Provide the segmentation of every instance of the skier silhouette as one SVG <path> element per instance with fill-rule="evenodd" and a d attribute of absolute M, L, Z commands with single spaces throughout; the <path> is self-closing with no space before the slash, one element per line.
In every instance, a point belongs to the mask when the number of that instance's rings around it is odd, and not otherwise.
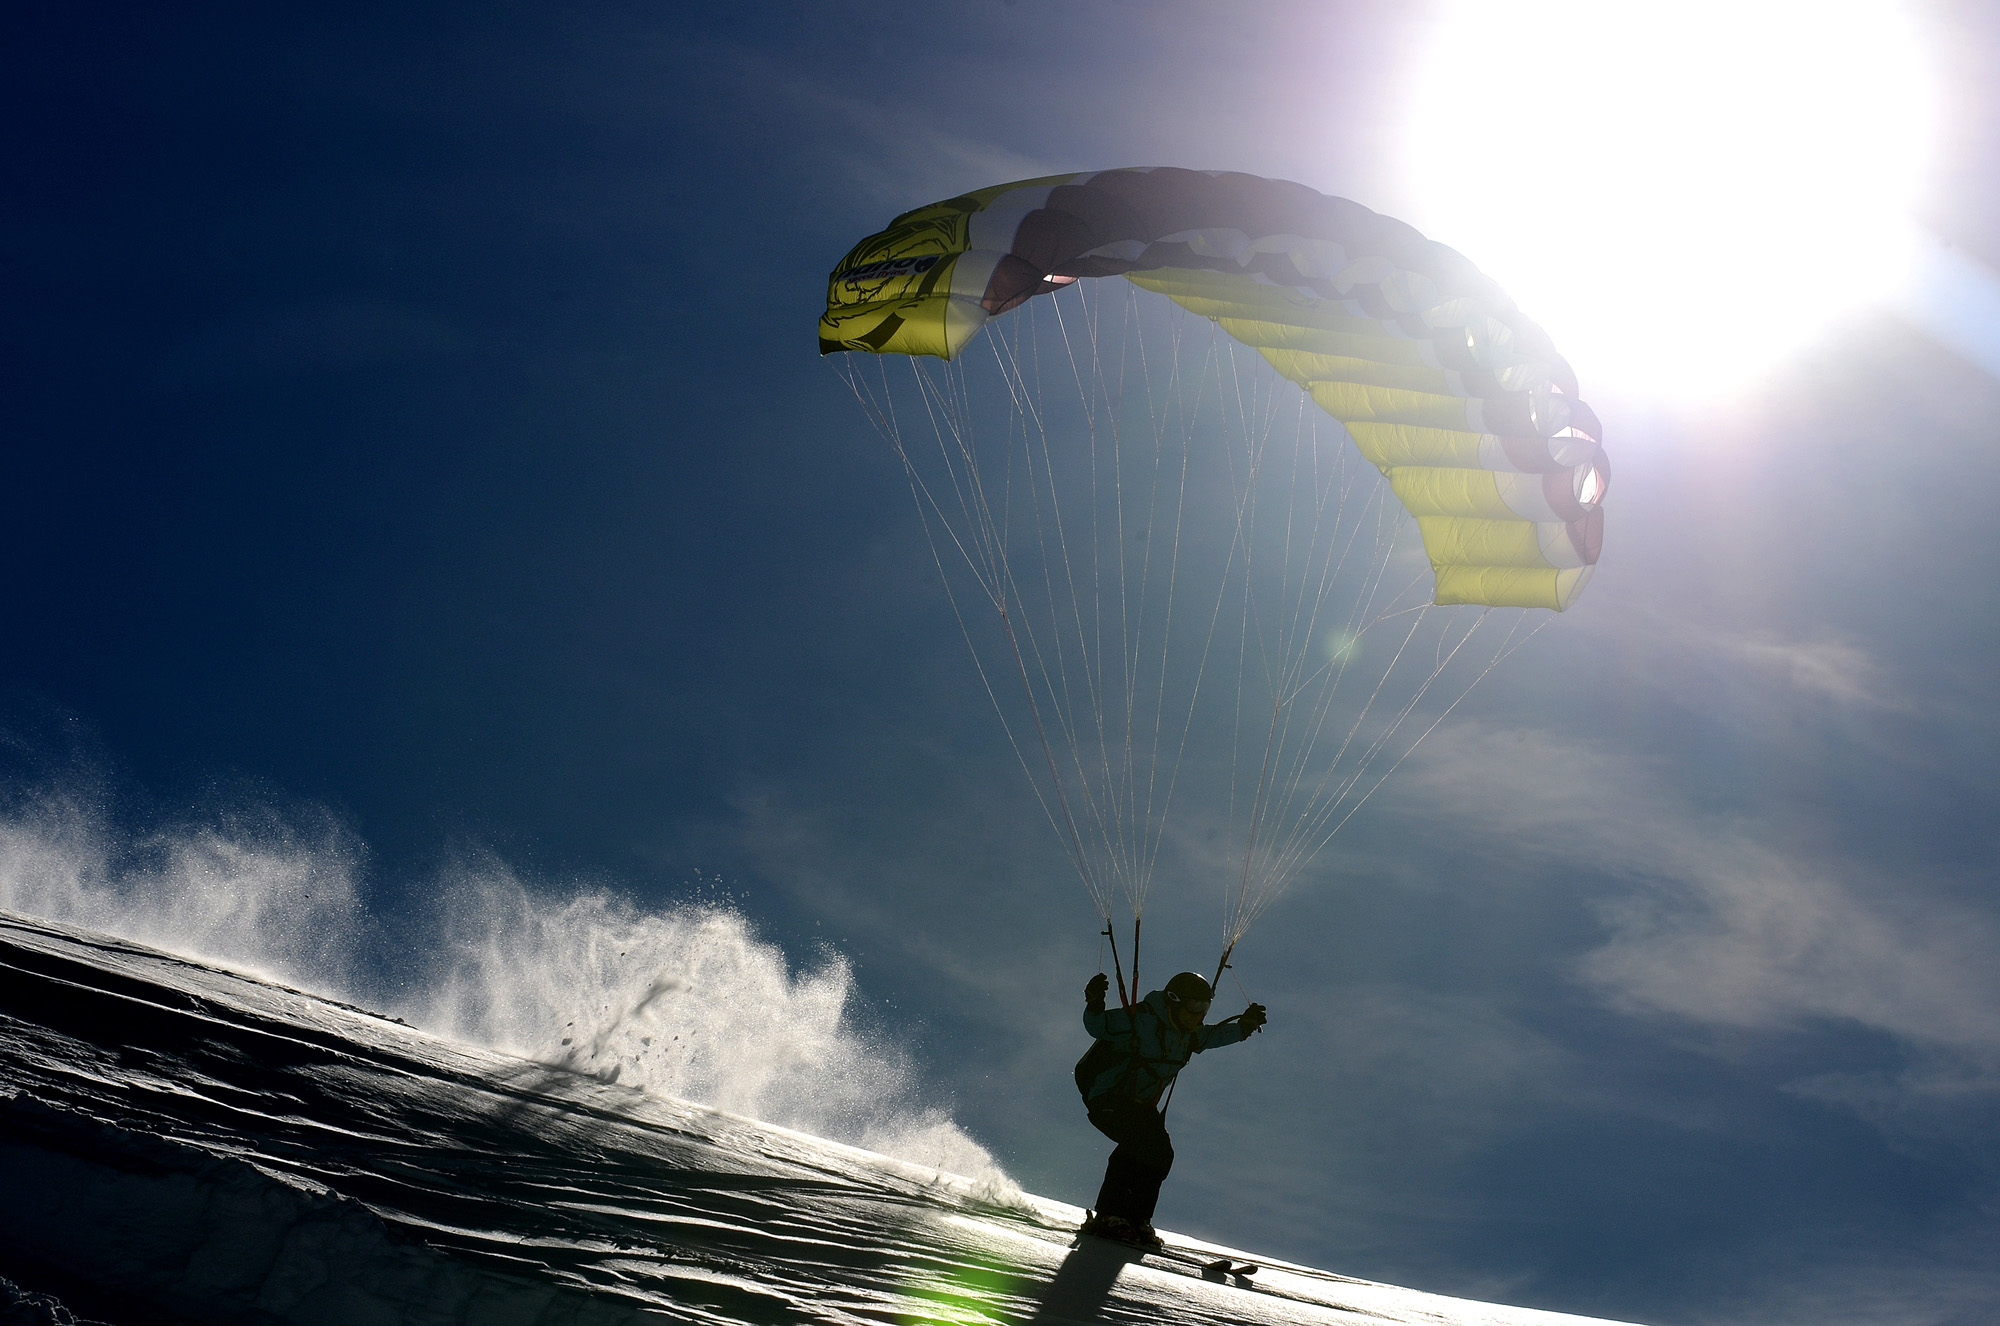
<path fill-rule="evenodd" d="M 1162 1246 L 1150 1222 L 1174 1155 L 1158 1101 L 1194 1053 L 1242 1041 L 1265 1024 L 1264 1006 L 1252 1002 L 1244 1012 L 1216 1024 L 1204 1024 L 1214 994 L 1208 981 L 1195 972 L 1183 972 L 1130 1007 L 1106 1011 L 1107 976 L 1100 972 L 1087 983 L 1083 1023 L 1095 1042 L 1076 1065 L 1075 1078 L 1093 1126 L 1117 1144 L 1108 1161 L 1094 1213 L 1085 1221 L 1083 1232 L 1154 1249 Z"/>

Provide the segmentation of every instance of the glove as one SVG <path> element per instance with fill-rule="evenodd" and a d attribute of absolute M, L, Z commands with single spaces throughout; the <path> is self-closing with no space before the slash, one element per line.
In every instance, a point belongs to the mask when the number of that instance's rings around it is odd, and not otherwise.
<path fill-rule="evenodd" d="M 1100 972 L 1087 983 L 1085 991 L 1087 1008 L 1094 1009 L 1102 1008 L 1110 982 L 1106 975 Z"/>
<path fill-rule="evenodd" d="M 1239 1015 L 1238 1020 L 1246 1036 L 1253 1034 L 1266 1024 L 1267 1017 L 1265 1007 L 1258 1003 L 1251 1003 L 1243 1014 Z"/>

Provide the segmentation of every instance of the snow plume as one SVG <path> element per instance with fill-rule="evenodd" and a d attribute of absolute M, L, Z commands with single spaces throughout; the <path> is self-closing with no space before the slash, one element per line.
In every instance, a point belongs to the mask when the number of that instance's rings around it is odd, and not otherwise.
<path fill-rule="evenodd" d="M 371 936 L 372 921 L 362 902 L 358 876 L 365 853 L 356 840 L 322 811 L 282 814 L 268 809 L 232 810 L 202 824 L 137 835 L 115 833 L 101 809 L 85 797 L 50 794 L 16 801 L 0 810 L 0 910 L 77 925 L 260 977 L 344 997 L 354 984 L 357 959 Z"/>
<path fill-rule="evenodd" d="M 915 1106 L 916 1074 L 903 1053 L 856 1029 L 850 1014 L 857 989 L 847 960 L 829 951 L 817 967 L 793 972 L 779 947 L 759 939 L 742 914 L 708 903 L 649 912 L 605 892 L 546 898 L 525 887 L 502 865 L 491 862 L 459 873 L 444 901 L 440 972 L 430 994 L 405 1014 L 417 1025 L 612 1081 L 706 1104 L 988 1182 L 1003 1182 L 991 1158 L 940 1110 Z"/>
<path fill-rule="evenodd" d="M 854 1024 L 856 986 L 848 962 L 829 952 L 816 967 L 798 970 L 739 913 L 714 903 L 685 903 L 649 911 L 602 889 L 559 895 L 530 889 L 497 860 L 459 867 L 431 893 L 435 904 L 391 919 L 364 904 L 362 845 L 323 811 L 239 811 L 149 834 L 125 834 L 88 798 L 39 794 L 0 806 L 0 910 L 77 925 L 320 994 L 393 1012 L 430 1031 L 621 1083 L 828 1137 L 976 1180 L 982 1196 L 1004 1202 L 1014 1190 L 992 1159 L 941 1110 L 921 1103 L 917 1074 L 907 1057 Z M 393 984 L 363 975 L 381 968 L 393 928 L 400 960 Z"/>

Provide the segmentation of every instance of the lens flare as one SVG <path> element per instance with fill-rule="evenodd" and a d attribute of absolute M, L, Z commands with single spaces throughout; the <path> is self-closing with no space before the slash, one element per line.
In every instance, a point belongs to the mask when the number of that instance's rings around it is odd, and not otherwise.
<path fill-rule="evenodd" d="M 1419 75 L 1408 154 L 1423 230 L 1461 251 L 1506 287 L 1566 350 L 1584 379 L 1640 395 L 1683 400 L 1736 388 L 1809 341 L 1836 313 L 1899 289 L 1913 255 L 1912 205 L 1927 173 L 1933 123 L 1932 80 L 1912 21 L 1887 0 L 1706 0 L 1651 6 L 1580 0 L 1530 0 L 1526 3 L 1456 3 L 1445 13 Z"/>

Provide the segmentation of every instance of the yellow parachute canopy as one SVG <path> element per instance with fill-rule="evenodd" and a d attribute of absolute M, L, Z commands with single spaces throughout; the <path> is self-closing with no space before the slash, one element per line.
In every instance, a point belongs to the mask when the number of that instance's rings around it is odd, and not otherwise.
<path fill-rule="evenodd" d="M 1120 275 L 1212 321 L 1261 355 L 1338 421 L 1416 519 L 1435 575 L 1434 602 L 1564 610 L 1576 599 L 1598 558 L 1608 469 L 1595 416 L 1579 398 L 1572 372 L 1541 330 L 1462 256 L 1396 220 L 1297 184 L 1236 173 L 1153 167 L 1048 177 L 979 190 L 906 213 L 855 247 L 831 273 L 820 350 L 953 357 L 990 318 L 1082 278 Z"/>

